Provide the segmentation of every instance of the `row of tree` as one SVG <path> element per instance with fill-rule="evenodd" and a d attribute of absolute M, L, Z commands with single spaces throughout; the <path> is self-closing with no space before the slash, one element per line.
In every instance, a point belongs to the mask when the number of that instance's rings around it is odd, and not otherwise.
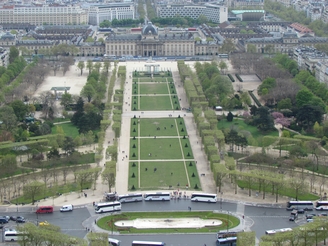
<path fill-rule="evenodd" d="M 125 19 L 117 20 L 119 19 L 114 19 L 110 22 L 109 20 L 105 20 L 99 24 L 100 28 L 117 27 L 124 27 L 128 26 L 130 27 L 139 26 L 139 25 L 144 23 L 144 19 L 142 18 L 138 19 Z"/>

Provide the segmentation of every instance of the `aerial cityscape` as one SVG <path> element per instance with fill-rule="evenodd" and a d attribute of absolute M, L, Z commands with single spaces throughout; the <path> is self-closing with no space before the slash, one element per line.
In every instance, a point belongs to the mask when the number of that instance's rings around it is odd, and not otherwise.
<path fill-rule="evenodd" d="M 326 115 L 328 100 L 328 6 L 326 1 L 245 0 L 210 1 L 194 0 L 54 1 L 2 1 L 0 8 L 0 245 L 61 245 L 119 246 L 164 245 L 168 246 L 269 245 L 325 245 L 328 236 L 327 157 L 328 122 Z"/>

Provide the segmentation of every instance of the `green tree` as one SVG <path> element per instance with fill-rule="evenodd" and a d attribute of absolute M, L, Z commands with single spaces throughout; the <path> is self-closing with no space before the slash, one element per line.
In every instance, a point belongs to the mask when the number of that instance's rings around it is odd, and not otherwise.
<path fill-rule="evenodd" d="M 227 70 L 227 65 L 224 61 L 220 61 L 219 66 L 221 73 L 222 73 L 225 74 L 223 73 L 226 68 Z"/>
<path fill-rule="evenodd" d="M 28 106 L 21 101 L 19 100 L 14 100 L 10 105 L 13 109 L 16 116 L 18 120 L 18 121 L 22 121 L 26 119 L 25 118 L 28 112 Z"/>
<path fill-rule="evenodd" d="M 70 104 L 74 103 L 73 102 L 73 99 L 71 94 L 67 92 L 63 93 L 65 94 L 62 94 L 60 105 L 64 106 L 65 110 L 70 110 Z"/>
<path fill-rule="evenodd" d="M 96 92 L 93 86 L 89 84 L 86 84 L 82 89 L 82 90 L 80 94 L 82 96 L 87 98 L 89 103 L 90 102 L 91 102 L 92 97 L 95 96 Z"/>
<path fill-rule="evenodd" d="M 90 74 L 93 68 L 93 62 L 90 60 L 87 61 L 87 66 L 86 66 L 89 72 L 89 74 Z"/>
<path fill-rule="evenodd" d="M 259 130 L 264 131 L 268 131 L 274 129 L 274 121 L 269 111 L 269 108 L 263 106 L 259 108 L 258 108 L 253 120 L 253 124 L 256 125 Z"/>
<path fill-rule="evenodd" d="M 304 105 L 299 109 L 297 114 L 296 115 L 296 121 L 300 126 L 305 128 L 306 129 L 311 129 L 315 123 L 316 122 L 318 122 L 320 124 L 322 121 L 323 116 L 324 112 L 323 111 L 320 107 L 316 106 L 308 105 Z"/>
<path fill-rule="evenodd" d="M 77 65 L 77 66 L 80 70 L 81 72 L 81 76 L 83 74 L 83 70 L 85 67 L 85 62 L 83 61 L 79 61 Z"/>
<path fill-rule="evenodd" d="M 1 127 L 5 130 L 11 132 L 17 127 L 17 118 L 14 111 L 12 107 L 5 105 L 0 108 L 0 119 L 2 122 Z"/>
<path fill-rule="evenodd" d="M 77 181 L 78 184 L 81 192 L 83 191 L 84 186 L 92 181 L 92 172 L 91 172 L 88 170 L 82 170 L 75 172 L 75 173 Z"/>
<path fill-rule="evenodd" d="M 234 117 L 234 116 L 229 110 L 229 112 L 227 116 L 228 117 L 226 117 L 228 122 L 232 122 Z"/>
<path fill-rule="evenodd" d="M 256 46 L 252 44 L 247 44 L 247 53 L 256 53 Z"/>
<path fill-rule="evenodd" d="M 111 169 L 107 168 L 105 168 L 105 169 L 101 174 L 103 182 L 103 183 L 107 183 L 108 187 L 108 191 L 111 192 L 111 187 L 115 185 L 115 174 Z"/>
<path fill-rule="evenodd" d="M 69 136 L 65 136 L 65 138 L 62 149 L 64 150 L 66 155 L 71 155 L 75 150 L 75 146 L 73 138 Z"/>
<path fill-rule="evenodd" d="M 31 181 L 33 182 L 24 185 L 23 190 L 24 193 L 24 197 L 31 200 L 32 201 L 32 205 L 34 205 L 37 196 L 42 194 L 43 193 L 44 185 L 43 183 L 36 181 Z"/>
<path fill-rule="evenodd" d="M 15 60 L 19 55 L 19 51 L 15 46 L 11 46 L 10 48 L 9 57 L 9 63 L 13 63 Z"/>

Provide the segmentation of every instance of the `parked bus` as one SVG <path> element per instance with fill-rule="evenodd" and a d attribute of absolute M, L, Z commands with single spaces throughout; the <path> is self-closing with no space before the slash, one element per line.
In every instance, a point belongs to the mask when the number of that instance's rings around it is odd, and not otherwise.
<path fill-rule="evenodd" d="M 133 202 L 138 202 L 143 200 L 143 195 L 140 193 L 133 193 L 135 194 L 131 194 L 119 195 L 118 197 L 118 201 L 122 203 Z"/>
<path fill-rule="evenodd" d="M 281 233 L 285 232 L 292 231 L 292 228 L 281 228 L 283 229 L 279 229 L 269 230 L 265 231 L 265 234 L 269 235 L 273 235 L 277 233 Z"/>
<path fill-rule="evenodd" d="M 133 241 L 132 244 L 132 246 L 163 246 L 166 244 L 163 242 L 159 242 L 143 241 Z"/>
<path fill-rule="evenodd" d="M 316 208 L 314 209 L 319 210 L 328 210 L 328 201 L 318 201 L 316 204 Z"/>
<path fill-rule="evenodd" d="M 18 237 L 20 236 L 19 232 L 15 231 L 17 230 L 10 230 L 12 229 L 4 231 L 3 238 L 4 236 L 4 241 L 8 242 L 9 241 L 11 242 L 18 241 Z"/>
<path fill-rule="evenodd" d="M 37 210 L 36 211 L 37 214 L 49 213 L 53 213 L 53 206 L 39 206 Z"/>
<path fill-rule="evenodd" d="M 217 195 L 215 194 L 199 193 L 192 193 L 191 197 L 191 201 L 196 202 L 209 202 L 216 203 L 217 201 Z"/>
<path fill-rule="evenodd" d="M 287 210 L 301 209 L 308 210 L 313 210 L 314 206 L 313 202 L 311 201 L 290 201 L 288 202 L 287 203 Z"/>
<path fill-rule="evenodd" d="M 116 239 L 110 238 L 108 238 L 109 245 L 112 246 L 120 246 L 121 244 L 120 245 L 121 241 Z"/>
<path fill-rule="evenodd" d="M 95 206 L 95 212 L 97 213 L 101 213 L 108 212 L 117 211 L 121 210 L 121 203 L 119 202 L 109 202 L 105 203 L 99 203 L 96 205 Z"/>
<path fill-rule="evenodd" d="M 236 246 L 237 244 L 237 237 L 228 237 L 226 238 L 218 238 L 216 244 L 218 246 Z"/>
<path fill-rule="evenodd" d="M 171 197 L 171 196 L 169 192 L 158 192 L 156 193 L 146 193 L 144 196 L 144 200 L 147 201 L 170 201 Z"/>

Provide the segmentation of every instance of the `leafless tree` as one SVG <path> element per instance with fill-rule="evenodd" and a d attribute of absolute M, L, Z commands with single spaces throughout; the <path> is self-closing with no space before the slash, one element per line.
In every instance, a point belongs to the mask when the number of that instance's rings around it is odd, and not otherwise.
<path fill-rule="evenodd" d="M 54 115 L 56 111 L 55 100 L 55 96 L 49 91 L 45 91 L 40 94 L 39 99 L 40 102 L 43 106 L 42 110 L 44 118 L 52 118 Z"/>
<path fill-rule="evenodd" d="M 68 70 L 69 71 L 70 66 L 73 64 L 74 64 L 74 59 L 72 57 L 68 56 L 69 57 L 61 57 L 61 65 L 63 73 L 64 76 Z"/>

